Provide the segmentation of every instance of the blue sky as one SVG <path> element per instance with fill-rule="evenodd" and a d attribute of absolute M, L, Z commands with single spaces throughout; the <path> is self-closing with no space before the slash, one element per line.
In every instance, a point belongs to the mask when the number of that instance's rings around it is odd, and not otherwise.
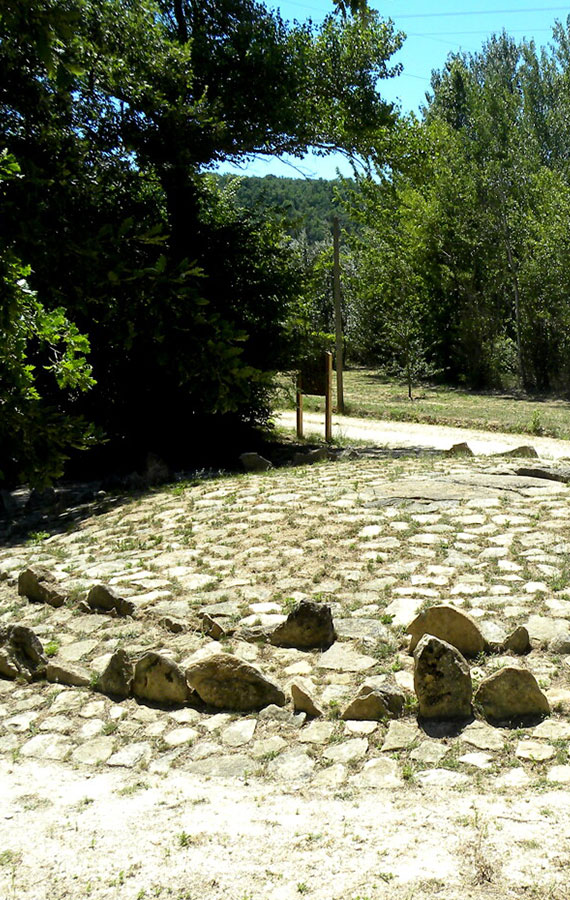
<path fill-rule="evenodd" d="M 460 4 L 455 0 L 436 0 L 431 4 L 418 0 L 369 0 L 371 6 L 379 11 L 382 16 L 393 20 L 397 29 L 405 32 L 407 36 L 402 49 L 392 60 L 403 64 L 402 76 L 382 82 L 380 89 L 384 98 L 398 104 L 404 112 L 418 111 L 428 89 L 432 70 L 441 68 L 450 51 L 477 51 L 489 36 L 504 29 L 518 40 L 533 39 L 539 47 L 550 43 L 554 21 L 565 21 L 570 12 L 570 6 L 544 0 L 466 0 Z M 280 160 L 256 160 L 239 169 L 224 166 L 221 171 L 234 171 L 249 175 L 277 175 L 334 178 L 337 167 L 349 175 L 350 169 L 339 155 L 323 159 L 308 157 L 302 161 L 290 160 L 294 167 Z M 282 0 L 282 2 L 266 2 L 267 7 L 280 10 L 283 19 L 303 21 L 310 18 L 318 24 L 332 8 L 332 0 Z"/>

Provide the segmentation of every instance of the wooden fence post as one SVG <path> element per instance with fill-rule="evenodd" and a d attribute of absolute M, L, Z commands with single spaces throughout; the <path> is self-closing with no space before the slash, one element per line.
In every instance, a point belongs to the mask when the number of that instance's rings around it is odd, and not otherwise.
<path fill-rule="evenodd" d="M 333 356 L 331 352 L 326 352 L 325 357 L 326 384 L 325 403 L 325 441 L 330 443 L 332 439 L 332 366 Z"/>
<path fill-rule="evenodd" d="M 303 404 L 302 381 L 300 372 L 297 376 L 296 403 L 296 421 L 297 439 L 303 439 Z"/>

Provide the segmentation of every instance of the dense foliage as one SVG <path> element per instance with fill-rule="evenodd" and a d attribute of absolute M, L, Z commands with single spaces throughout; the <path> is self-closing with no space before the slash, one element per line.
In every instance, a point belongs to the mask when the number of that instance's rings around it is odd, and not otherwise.
<path fill-rule="evenodd" d="M 256 0 L 23 0 L 3 0 L 0 22 L 0 135 L 21 176 L 6 181 L 2 223 L 3 286 L 10 298 L 8 332 L 19 331 L 0 360 L 18 377 L 0 381 L 0 414 L 21 417 L 26 427 L 2 432 L 1 465 L 5 481 L 31 477 L 39 481 L 59 472 L 66 449 L 80 444 L 75 429 L 82 417 L 104 433 L 110 457 L 116 462 L 121 448 L 132 464 L 149 449 L 183 461 L 193 445 L 204 440 L 204 423 L 214 416 L 241 422 L 262 422 L 268 413 L 268 373 L 292 355 L 301 283 L 275 225 L 234 206 L 231 189 L 220 188 L 206 170 L 219 162 L 260 154 L 342 151 L 373 156 L 377 132 L 392 125 L 395 114 L 377 92 L 378 79 L 392 74 L 387 62 L 401 39 L 360 2 L 340 3 L 322 25 L 287 24 Z M 36 354 L 59 345 L 59 368 L 35 386 L 29 382 L 48 370 Z M 35 447 L 43 446 L 42 454 L 29 453 L 31 431 Z M 70 371 L 62 381 L 63 361 Z"/>
<path fill-rule="evenodd" d="M 333 181 L 322 179 L 308 179 L 268 175 L 264 177 L 240 176 L 235 183 L 235 198 L 237 205 L 247 210 L 263 210 L 264 216 L 273 214 L 282 220 L 287 233 L 296 239 L 306 239 L 308 245 L 331 240 L 333 216 L 338 216 L 343 228 L 350 228 L 350 220 L 338 199 L 338 193 L 342 186 L 339 180 Z M 230 185 L 236 180 L 234 175 L 222 175 L 218 177 L 221 185 Z"/>
<path fill-rule="evenodd" d="M 552 50 L 539 53 L 532 43 L 517 44 L 505 34 L 492 38 L 479 53 L 451 56 L 442 72 L 435 73 L 422 122 L 403 122 L 392 146 L 391 171 L 380 170 L 378 180 L 363 181 L 353 198 L 353 214 L 361 225 L 360 237 L 354 241 L 358 287 L 353 310 L 351 341 L 354 353 L 361 359 L 404 367 L 409 364 L 443 372 L 447 378 L 480 387 L 518 384 L 528 389 L 570 389 L 570 137 L 568 132 L 570 51 L 569 29 L 558 25 Z"/>

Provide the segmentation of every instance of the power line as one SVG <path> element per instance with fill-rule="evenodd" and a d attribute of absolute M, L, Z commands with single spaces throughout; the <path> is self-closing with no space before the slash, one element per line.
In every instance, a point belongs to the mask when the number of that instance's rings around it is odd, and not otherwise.
<path fill-rule="evenodd" d="M 569 11 L 568 5 L 563 6 L 559 6 L 535 8 L 524 8 L 501 10 L 496 9 L 488 10 L 478 10 L 454 12 L 429 13 L 423 14 L 409 14 L 397 15 L 397 19 L 426 18 L 434 18 L 477 15 L 499 15 L 525 13 L 561 11 Z"/>
<path fill-rule="evenodd" d="M 408 36 L 420 37 L 443 36 L 466 35 L 471 35 L 488 34 L 490 29 L 482 29 L 480 30 L 458 31 L 441 32 L 443 31 L 423 33 L 408 33 Z M 509 29 L 509 34 L 524 34 L 528 33 L 529 29 Z M 543 33 L 551 33 L 552 29 L 548 28 L 549 29 L 532 29 L 532 34 Z"/>

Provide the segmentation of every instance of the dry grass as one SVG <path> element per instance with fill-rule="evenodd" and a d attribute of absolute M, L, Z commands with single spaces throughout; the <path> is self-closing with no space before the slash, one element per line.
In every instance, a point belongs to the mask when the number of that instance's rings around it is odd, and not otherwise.
<path fill-rule="evenodd" d="M 441 385 L 422 384 L 416 388 L 413 402 L 408 401 L 406 384 L 392 380 L 370 369 L 354 369 L 344 373 L 345 414 L 353 416 L 473 428 L 494 431 L 538 435 L 570 439 L 570 401 L 555 397 L 541 397 L 512 392 L 478 392 Z M 281 406 L 290 407 L 295 403 L 291 379 L 283 375 L 278 400 Z M 305 409 L 320 411 L 324 409 L 324 397 L 305 397 Z"/>

